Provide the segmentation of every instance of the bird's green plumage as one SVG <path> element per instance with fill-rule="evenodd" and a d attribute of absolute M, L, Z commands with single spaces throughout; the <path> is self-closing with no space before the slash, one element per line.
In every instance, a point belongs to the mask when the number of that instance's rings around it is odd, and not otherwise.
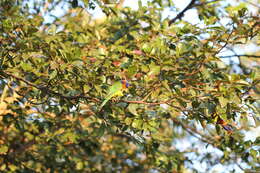
<path fill-rule="evenodd" d="M 105 98 L 105 99 L 100 106 L 99 110 L 101 110 L 104 105 L 113 97 L 118 96 L 122 96 L 123 94 L 123 84 L 119 81 L 115 82 L 112 86 L 109 87 L 108 92 Z"/>

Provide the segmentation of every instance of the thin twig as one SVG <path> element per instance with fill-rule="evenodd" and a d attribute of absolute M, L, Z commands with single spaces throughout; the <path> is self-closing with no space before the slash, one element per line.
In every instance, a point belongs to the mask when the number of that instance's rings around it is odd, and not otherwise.
<path fill-rule="evenodd" d="M 195 137 L 204 142 L 212 145 L 215 146 L 214 139 L 207 137 L 203 134 L 198 131 L 197 130 L 197 129 L 191 127 L 183 123 L 175 118 L 172 118 L 172 121 L 177 124 L 179 125 L 190 134 Z M 201 137 L 196 136 L 199 135 Z M 196 133 L 197 135 L 195 135 Z"/>
<path fill-rule="evenodd" d="M 226 58 L 237 57 L 244 57 L 242 56 L 247 57 L 256 58 L 260 58 L 260 54 L 259 56 L 257 55 L 248 55 L 244 54 L 238 55 L 236 54 L 234 55 L 220 56 L 218 57 L 222 58 Z"/>
<path fill-rule="evenodd" d="M 225 44 L 216 52 L 215 51 L 214 56 L 218 54 L 227 46 L 232 35 L 234 31 L 233 29 L 232 29 L 226 40 Z"/>
<path fill-rule="evenodd" d="M 213 1 L 208 1 L 195 4 L 196 6 L 200 6 L 208 4 L 215 2 L 221 1 L 219 0 L 211 0 Z"/>
<path fill-rule="evenodd" d="M 122 100 L 122 102 L 131 103 L 140 104 L 151 105 L 155 105 L 166 104 L 172 101 L 173 100 L 169 100 L 160 102 L 146 102 L 141 100 L 139 101 L 134 100 L 136 101 L 126 100 Z"/>
<path fill-rule="evenodd" d="M 176 20 L 178 20 L 179 18 L 179 20 L 183 17 L 185 12 L 190 9 L 193 8 L 196 1 L 197 0 L 191 0 L 191 1 L 181 12 L 177 14 L 177 16 L 169 21 L 169 26 L 176 22 Z"/>

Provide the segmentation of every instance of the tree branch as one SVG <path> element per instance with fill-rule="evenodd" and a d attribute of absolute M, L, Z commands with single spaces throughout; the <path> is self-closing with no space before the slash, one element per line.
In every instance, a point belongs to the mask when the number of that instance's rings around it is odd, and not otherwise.
<path fill-rule="evenodd" d="M 130 101 L 132 100 L 119 100 L 126 103 L 141 104 L 152 106 L 163 104 L 167 104 L 169 106 L 181 111 L 188 111 L 177 106 L 170 104 L 170 102 L 171 102 L 175 99 L 173 98 L 165 101 L 157 102 L 147 102 L 140 100 L 141 101 L 136 100 Z"/>
<path fill-rule="evenodd" d="M 256 58 L 260 58 L 260 55 L 249 55 L 243 54 L 239 55 L 235 54 L 234 55 L 220 56 L 220 58 L 225 58 L 238 57 L 244 57 L 242 56 L 247 57 Z"/>
<path fill-rule="evenodd" d="M 183 123 L 175 118 L 172 118 L 172 121 L 176 124 L 180 125 L 183 129 L 193 136 L 204 142 L 212 145 L 215 146 L 216 143 L 215 143 L 213 138 L 206 137 L 206 136 L 198 131 L 197 130 L 197 129 L 191 127 Z M 201 137 L 196 136 L 199 135 Z M 196 133 L 197 135 L 195 135 Z"/>
<path fill-rule="evenodd" d="M 196 1 L 197 0 L 191 0 L 191 1 L 181 12 L 177 14 L 177 16 L 169 21 L 169 26 L 176 22 L 176 20 L 178 20 L 179 18 L 179 20 L 183 17 L 185 12 L 190 9 L 193 8 Z"/>
<path fill-rule="evenodd" d="M 82 98 L 85 99 L 92 100 L 96 102 L 100 102 L 100 100 L 96 98 L 91 98 L 93 97 L 86 96 L 83 94 L 81 94 L 73 96 L 67 96 L 49 89 L 49 87 L 35 85 L 35 84 L 30 82 L 30 81 L 25 80 L 25 79 L 14 75 L 8 72 L 0 71 L 4 74 L 0 74 L 0 75 L 4 77 L 9 76 L 19 81 L 21 81 L 27 84 L 28 85 L 33 87 L 39 90 L 46 92 L 50 94 L 55 95 L 61 98 L 68 100 L 73 100 Z"/>
<path fill-rule="evenodd" d="M 232 35 L 234 31 L 233 29 L 235 28 L 232 28 L 232 29 L 228 36 L 224 45 L 222 46 L 221 47 L 219 50 L 214 53 L 214 56 L 218 54 L 227 46 Z"/>
<path fill-rule="evenodd" d="M 131 103 L 140 104 L 151 105 L 155 105 L 166 104 L 172 101 L 173 100 L 169 100 L 160 102 L 146 102 L 141 100 L 139 101 L 134 100 L 136 101 L 124 100 L 122 100 L 122 102 Z"/>

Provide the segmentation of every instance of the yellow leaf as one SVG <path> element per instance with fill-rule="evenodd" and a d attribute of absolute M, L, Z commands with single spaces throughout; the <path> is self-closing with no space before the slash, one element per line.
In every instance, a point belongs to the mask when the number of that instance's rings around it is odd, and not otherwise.
<path fill-rule="evenodd" d="M 0 115 L 5 114 L 7 108 L 7 104 L 5 102 L 1 102 L 0 105 Z"/>

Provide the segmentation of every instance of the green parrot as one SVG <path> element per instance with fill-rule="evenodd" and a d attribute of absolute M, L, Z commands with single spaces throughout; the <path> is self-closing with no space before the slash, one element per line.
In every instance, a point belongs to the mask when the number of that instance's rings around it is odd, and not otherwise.
<path fill-rule="evenodd" d="M 113 84 L 113 85 L 109 87 L 108 92 L 105 98 L 105 99 L 100 106 L 99 110 L 101 110 L 104 105 L 113 97 L 118 96 L 123 96 L 123 91 L 127 89 L 129 87 L 129 83 L 125 80 L 121 80 L 123 81 L 118 81 Z"/>

